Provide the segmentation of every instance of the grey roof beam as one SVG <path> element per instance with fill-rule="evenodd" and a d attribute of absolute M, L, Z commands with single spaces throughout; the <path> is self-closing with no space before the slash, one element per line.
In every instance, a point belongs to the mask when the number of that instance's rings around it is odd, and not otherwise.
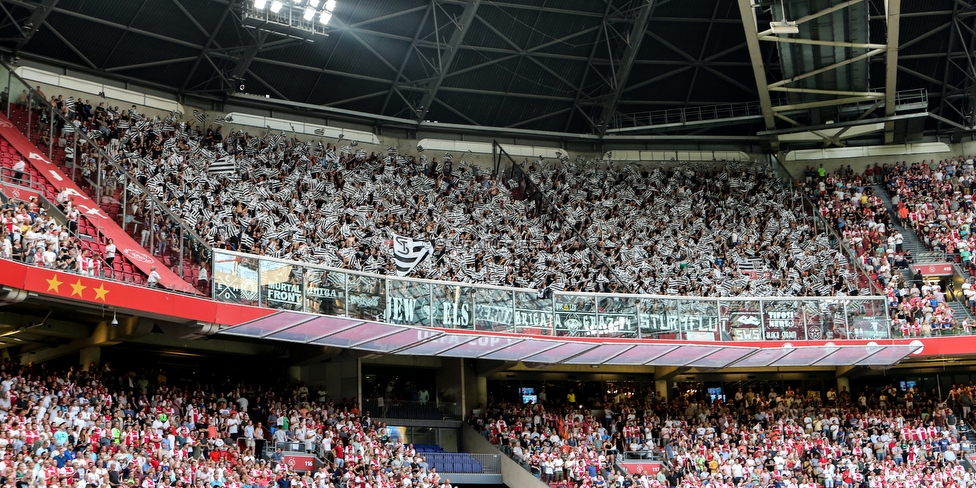
<path fill-rule="evenodd" d="M 488 90 L 446 86 L 440 88 L 440 91 L 445 92 L 463 93 L 481 95 L 487 95 L 505 97 L 527 98 L 541 100 L 546 100 L 568 102 L 572 102 L 573 98 L 566 96 L 546 95 L 542 94 L 524 93 L 496 91 Z M 419 91 L 428 92 L 428 89 L 421 87 L 399 86 L 398 89 L 406 91 Z"/>
<path fill-rule="evenodd" d="M 26 31 L 22 31 L 25 37 L 17 42 L 13 52 L 17 52 L 27 44 L 45 22 L 48 16 L 55 8 L 59 0 L 42 0 L 36 7 L 30 16 L 27 22 L 28 27 Z"/>
<path fill-rule="evenodd" d="M 550 7 L 533 5 L 529 3 L 523 4 L 503 2 L 491 1 L 489 5 L 502 9 L 506 8 L 530 10 L 534 12 L 541 12 L 562 14 L 596 18 L 600 18 L 604 17 L 600 13 Z M 441 0 L 443 3 L 461 5 L 466 5 L 470 4 L 470 0 Z"/>
<path fill-rule="evenodd" d="M 80 58 L 92 69 L 98 70 L 98 67 L 88 58 L 75 46 L 61 34 L 52 26 L 46 22 L 43 24 L 60 40 L 73 52 Z"/>
<path fill-rule="evenodd" d="M 951 53 L 953 52 L 955 39 L 956 39 L 955 30 L 951 28 L 955 21 L 958 10 L 958 4 L 953 1 L 952 19 L 944 25 L 949 28 L 948 37 L 948 46 L 945 52 L 946 59 L 941 84 L 942 87 L 940 99 L 940 104 L 937 112 L 940 117 L 945 117 L 944 110 L 947 104 L 946 94 L 948 82 L 947 81 L 951 64 Z"/>
<path fill-rule="evenodd" d="M 844 128 L 850 126 L 859 126 L 890 122 L 891 121 L 905 120 L 917 118 L 929 117 L 930 113 L 925 112 L 897 115 L 890 117 L 872 118 L 850 121 L 841 121 L 831 124 L 825 124 L 814 126 L 804 126 L 759 132 L 757 136 L 761 137 L 806 132 Z"/>
<path fill-rule="evenodd" d="M 597 121 L 600 135 L 605 134 L 626 86 L 632 70 L 634 61 L 639 53 L 640 47 L 648 31 L 649 20 L 657 4 L 657 0 L 644 0 L 643 4 L 637 12 L 636 21 L 630 32 L 628 44 L 614 73 L 611 86 L 612 94 L 605 102 L 601 111 L 601 115 Z"/>
<path fill-rule="evenodd" d="M 483 24 L 495 34 L 516 50 L 522 55 L 529 54 L 526 50 L 524 50 L 503 33 L 496 28 L 480 16 L 475 15 L 475 18 Z M 531 56 L 527 56 L 529 60 L 569 87 L 576 88 L 576 85 L 568 81 L 563 77 L 547 66 Z M 599 29 L 599 27 L 593 27 L 586 30 L 575 33 L 568 36 L 570 38 L 590 32 Z M 541 46 L 537 46 L 536 49 L 540 49 L 559 42 L 565 42 L 565 39 L 557 39 Z"/>
<path fill-rule="evenodd" d="M 434 4 L 435 0 L 431 0 L 430 4 L 424 8 L 426 8 L 425 14 L 419 23 L 409 47 L 405 54 L 392 83 L 385 99 L 380 113 L 385 114 L 392 96 L 397 88 L 397 84 L 403 76 L 406 69 L 420 39 L 420 35 L 424 28 L 430 15 L 434 12 L 435 5 Z"/>
<path fill-rule="evenodd" d="M 214 67 L 218 72 L 223 80 L 229 84 L 233 81 L 240 79 L 248 72 L 250 67 L 257 55 L 260 51 L 263 44 L 267 39 L 270 34 L 264 31 L 257 31 L 251 44 L 245 47 L 244 51 L 242 52 L 235 65 L 231 70 L 229 76 L 224 76 L 215 64 Z M 273 90 L 275 88 L 268 86 Z M 206 57 L 209 61 L 209 56 Z"/>
<path fill-rule="evenodd" d="M 456 25 L 446 48 L 448 52 L 442 53 L 438 45 L 439 63 L 437 77 L 427 88 L 422 98 L 416 114 L 418 120 L 423 121 L 429 112 L 436 95 L 452 65 L 456 54 L 462 43 L 466 34 L 470 31 L 478 8 L 483 0 L 473 0 L 465 4 L 464 9 L 459 19 L 455 21 Z"/>
<path fill-rule="evenodd" d="M 215 40 L 218 33 L 221 29 L 225 21 L 231 12 L 233 4 L 228 4 L 216 26 L 211 32 L 205 45 L 203 50 L 198 55 L 194 63 L 180 88 L 181 93 L 185 91 L 190 81 L 194 75 L 204 57 L 206 51 Z"/>
<path fill-rule="evenodd" d="M 885 102 L 885 115 L 889 117 L 895 115 L 896 103 L 897 80 L 898 66 L 898 52 L 900 25 L 901 0 L 886 0 L 887 16 L 887 26 L 888 34 L 887 38 L 886 69 Z M 885 144 L 894 143 L 895 122 L 888 122 L 885 126 Z"/>
<path fill-rule="evenodd" d="M 711 37 L 712 29 L 715 24 L 715 22 L 719 8 L 721 4 L 720 2 L 716 2 L 711 16 L 711 20 L 708 25 L 697 60 L 700 64 L 701 59 L 703 58 L 708 45 L 709 38 Z M 689 84 L 685 100 L 686 105 L 689 102 L 693 93 L 697 78 L 700 71 L 698 66 L 696 66 L 690 83 Z"/>
<path fill-rule="evenodd" d="M 143 1 L 139 8 L 133 16 L 125 27 L 126 32 L 122 34 L 113 46 L 109 53 L 105 58 L 101 67 L 103 70 L 107 62 L 112 59 L 114 54 L 125 38 L 125 34 L 127 33 L 146 6 L 149 0 L 143 0 Z"/>
<path fill-rule="evenodd" d="M 592 68 L 598 48 L 601 46 L 600 41 L 605 31 L 604 27 L 606 24 L 612 8 L 613 0 L 606 0 L 606 5 L 600 27 L 593 41 L 590 53 L 585 68 L 583 69 L 579 84 L 576 91 L 573 108 L 579 111 L 586 119 L 594 130 L 599 130 L 599 128 L 588 114 L 581 107 L 580 102 L 589 72 Z M 566 119 L 564 130 L 568 132 L 572 122 L 574 109 Z"/>
<path fill-rule="evenodd" d="M 750 56 L 753 63 L 753 71 L 757 87 L 764 121 L 767 130 L 774 130 L 776 125 L 773 113 L 771 96 L 769 91 L 765 68 L 765 63 L 762 55 L 757 28 L 757 21 L 754 8 L 752 7 L 751 0 L 737 0 Z"/>
<path fill-rule="evenodd" d="M 285 67 L 337 76 L 364 81 L 383 83 L 391 83 L 390 79 L 357 74 L 298 64 L 270 59 L 257 57 L 253 62 Z M 230 56 L 209 54 L 210 56 L 231 58 Z"/>
<path fill-rule="evenodd" d="M 358 33 L 354 30 L 349 30 L 348 32 L 350 36 L 362 45 L 377 59 L 385 66 L 393 72 L 398 72 L 397 68 L 393 66 L 390 62 L 375 50 L 370 44 L 360 37 Z M 345 25 L 337 18 L 333 17 L 332 22 L 339 26 Z"/>
<path fill-rule="evenodd" d="M 713 68 L 699 59 L 695 58 L 655 33 L 648 31 L 648 35 L 664 45 L 687 60 L 696 70 L 700 67 L 706 70 L 751 94 L 757 94 L 756 90 L 746 86 L 737 80 Z"/>
<path fill-rule="evenodd" d="M 109 73 L 133 69 L 145 68 L 191 61 L 192 61 L 198 58 L 195 56 L 189 56 L 180 58 L 155 61 L 141 63 L 107 68 L 103 70 Z"/>
<path fill-rule="evenodd" d="M 129 27 L 110 21 L 73 11 L 57 7 L 51 9 L 57 13 L 98 24 L 115 28 L 128 32 L 164 41 L 183 46 L 202 50 L 205 47 L 194 43 L 155 33 L 136 28 Z M 9 3 L 30 8 L 32 8 L 37 5 L 20 0 L 3 0 Z"/>

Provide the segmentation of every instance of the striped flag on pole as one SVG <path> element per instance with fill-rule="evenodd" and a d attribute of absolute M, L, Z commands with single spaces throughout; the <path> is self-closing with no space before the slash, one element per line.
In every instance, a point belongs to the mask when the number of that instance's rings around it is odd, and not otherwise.
<path fill-rule="evenodd" d="M 418 264 L 432 252 L 433 248 L 432 244 L 427 241 L 416 240 L 409 237 L 394 235 L 393 244 L 395 258 L 397 270 L 397 275 L 401 277 L 409 275 Z"/>

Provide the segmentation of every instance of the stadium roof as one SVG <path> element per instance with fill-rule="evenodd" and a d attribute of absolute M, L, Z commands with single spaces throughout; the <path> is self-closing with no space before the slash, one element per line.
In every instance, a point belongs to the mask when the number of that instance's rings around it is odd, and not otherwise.
<path fill-rule="evenodd" d="M 477 358 L 544 364 L 565 364 L 635 366 L 644 365 L 710 368 L 743 367 L 826 366 L 890 366 L 909 356 L 918 347 L 911 345 L 880 344 L 809 347 L 775 347 L 768 349 L 713 343 L 692 344 L 675 341 L 644 343 L 621 341 L 606 342 L 582 338 L 517 336 L 503 334 L 493 335 L 478 331 L 456 331 L 408 327 L 363 320 L 281 311 L 268 316 L 222 330 L 220 334 L 353 349 L 368 353 Z"/>
<path fill-rule="evenodd" d="M 943 120 L 927 119 L 927 127 L 951 130 L 970 128 L 973 108 L 973 40 L 976 36 L 976 10 L 969 0 L 785 0 L 786 12 L 768 0 L 339 0 L 327 35 L 294 36 L 245 27 L 241 13 L 245 0 L 0 0 L 4 10 L 0 33 L 3 47 L 23 57 L 193 96 L 224 97 L 244 80 L 247 91 L 280 99 L 408 119 L 582 134 L 678 119 L 642 133 L 748 134 L 791 127 L 782 117 L 772 120 L 761 99 L 767 89 L 757 89 L 757 76 L 764 74 L 769 83 L 843 63 L 812 77 L 800 86 L 861 93 L 886 88 L 886 55 L 868 55 L 869 47 L 897 37 L 897 92 L 920 91 L 928 96 L 928 111 Z M 799 35 L 821 40 L 816 45 L 761 42 L 754 51 L 740 17 L 753 2 L 764 6 L 755 10 L 762 31 L 775 16 L 793 19 L 829 9 L 829 14 L 801 26 Z M 857 104 L 789 113 L 789 119 L 811 127 L 832 120 L 890 117 L 895 113 Z M 773 103 L 822 103 L 823 94 L 773 92 Z M 887 28 L 886 6 L 900 4 L 900 34 Z M 708 114 L 726 111 L 736 120 L 707 124 Z M 765 70 L 753 71 L 753 57 L 763 60 Z M 688 125 L 682 122 L 704 116 L 706 123 Z"/>

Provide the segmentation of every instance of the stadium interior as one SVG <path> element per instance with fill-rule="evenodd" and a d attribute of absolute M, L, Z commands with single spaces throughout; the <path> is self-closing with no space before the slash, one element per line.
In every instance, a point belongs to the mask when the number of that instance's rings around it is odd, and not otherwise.
<path fill-rule="evenodd" d="M 976 1 L 951 0 L 0 0 L 0 486 L 14 488 L 490 488 L 861 488 L 976 487 L 976 260 L 976 67 Z"/>

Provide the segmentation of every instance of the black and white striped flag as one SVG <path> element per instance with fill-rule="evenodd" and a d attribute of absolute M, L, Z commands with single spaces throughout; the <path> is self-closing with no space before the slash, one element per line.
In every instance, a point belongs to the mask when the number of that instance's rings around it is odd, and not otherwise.
<path fill-rule="evenodd" d="M 193 117 L 197 120 L 202 124 L 205 124 L 207 120 L 207 115 L 195 109 L 193 111 Z"/>
<path fill-rule="evenodd" d="M 428 241 L 417 240 L 407 237 L 394 235 L 393 244 L 395 258 L 397 270 L 397 275 L 401 277 L 409 275 L 416 267 L 422 261 L 432 252 L 433 248 L 432 244 Z"/>

